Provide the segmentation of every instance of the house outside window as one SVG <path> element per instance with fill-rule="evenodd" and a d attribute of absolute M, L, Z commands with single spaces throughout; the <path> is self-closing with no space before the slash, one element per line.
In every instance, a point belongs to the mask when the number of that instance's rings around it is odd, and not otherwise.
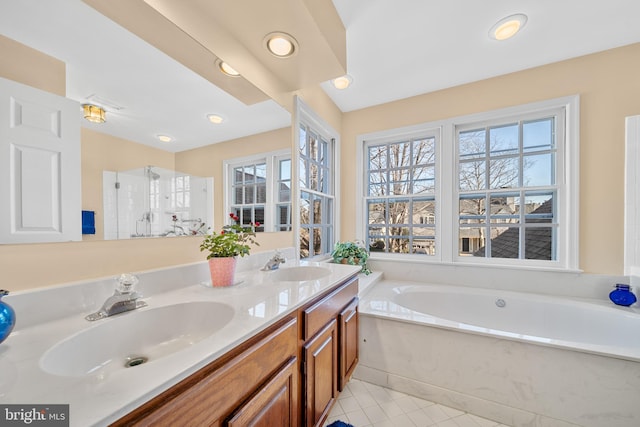
<path fill-rule="evenodd" d="M 362 213 L 359 217 L 361 234 L 373 255 L 384 258 L 405 257 L 443 262 L 472 263 L 574 269 L 578 268 L 578 185 L 579 171 L 578 110 L 579 98 L 569 97 L 360 136 L 362 160 Z"/>

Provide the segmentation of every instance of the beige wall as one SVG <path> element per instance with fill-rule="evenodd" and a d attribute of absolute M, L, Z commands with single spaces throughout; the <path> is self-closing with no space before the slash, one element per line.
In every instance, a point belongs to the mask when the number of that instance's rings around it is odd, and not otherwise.
<path fill-rule="evenodd" d="M 580 104 L 580 268 L 590 273 L 623 274 L 624 146 L 624 116 L 640 115 L 640 44 L 620 48 L 444 90 L 344 114 L 342 132 L 341 194 L 342 200 L 342 240 L 353 239 L 355 235 L 355 170 L 353 166 L 356 150 L 357 135 L 378 131 L 564 96 L 580 94 Z"/>

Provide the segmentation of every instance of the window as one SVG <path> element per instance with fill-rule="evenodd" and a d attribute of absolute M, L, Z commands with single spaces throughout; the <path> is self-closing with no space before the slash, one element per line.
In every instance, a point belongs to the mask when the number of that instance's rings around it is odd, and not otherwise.
<path fill-rule="evenodd" d="M 525 119 L 505 120 L 469 125 L 461 125 L 456 127 L 456 142 L 458 161 L 458 211 L 460 240 L 469 239 L 477 250 L 472 252 L 461 247 L 459 255 L 490 258 L 531 259 L 557 261 L 557 237 L 558 223 L 556 167 L 558 140 L 563 138 L 562 126 L 563 112 L 555 110 L 532 115 Z"/>
<path fill-rule="evenodd" d="M 260 223 L 255 231 L 287 231 L 291 229 L 291 163 L 290 152 L 280 152 L 264 153 L 258 156 L 241 159 L 232 159 L 224 162 L 227 170 L 225 187 L 229 189 L 226 211 L 237 215 L 241 224 Z"/>
<path fill-rule="evenodd" d="M 367 242 L 371 251 L 398 253 L 414 253 L 435 255 L 435 161 L 436 135 L 423 135 L 418 137 L 404 140 L 380 143 L 369 143 L 366 147 L 368 158 L 366 173 L 367 179 L 366 214 L 368 219 L 367 230 Z"/>
<path fill-rule="evenodd" d="M 359 137 L 362 160 L 362 213 L 359 217 L 361 234 L 372 252 L 384 257 L 404 255 L 418 259 L 451 262 L 542 266 L 552 268 L 574 269 L 578 267 L 578 227 L 578 97 L 568 97 L 533 104 L 368 135 Z"/>
<path fill-rule="evenodd" d="M 334 242 L 334 208 L 333 173 L 334 169 L 333 160 L 333 140 L 320 134 L 320 132 L 303 123 L 300 123 L 298 148 L 299 152 L 300 219 L 300 258 L 307 258 L 327 254 L 332 250 Z"/>

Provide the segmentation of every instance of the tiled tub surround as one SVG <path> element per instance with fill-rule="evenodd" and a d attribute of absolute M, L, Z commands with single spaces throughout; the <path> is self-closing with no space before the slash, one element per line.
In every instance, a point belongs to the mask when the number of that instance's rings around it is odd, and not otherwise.
<path fill-rule="evenodd" d="M 159 270 L 137 273 L 140 280 L 138 287 L 149 306 L 138 310 L 149 310 L 167 305 L 196 301 L 215 301 L 228 304 L 236 310 L 232 319 L 225 327 L 185 349 L 129 369 L 113 369 L 109 366 L 84 376 L 58 376 L 43 372 L 39 362 L 47 350 L 60 341 L 72 335 L 113 319 L 88 322 L 83 318 L 87 314 L 96 311 L 113 292 L 115 280 L 110 278 L 30 291 L 13 293 L 4 300 L 13 306 L 17 314 L 17 325 L 10 337 L 0 345 L 0 402 L 7 404 L 70 404 L 70 420 L 72 426 L 102 426 L 114 421 L 219 357 L 243 341 L 274 323 L 324 290 L 356 273 L 357 267 L 328 264 L 321 265 L 332 270 L 331 275 L 318 280 L 303 282 L 271 282 L 265 279 L 271 272 L 257 271 L 273 253 L 262 253 L 240 260 L 236 280 L 242 282 L 230 288 L 216 289 L 204 285 L 210 281 L 207 262 Z M 290 260 L 293 254 L 288 254 L 289 261 L 281 267 L 288 268 L 300 264 Z M 124 313 L 116 316 L 126 316 L 131 313 Z"/>
<path fill-rule="evenodd" d="M 615 307 L 605 298 L 613 278 L 569 277 L 569 286 L 583 287 L 581 297 L 556 297 L 454 286 L 434 286 L 406 280 L 417 270 L 405 268 L 406 274 L 383 274 L 385 279 L 370 286 L 360 304 L 361 343 L 359 364 L 354 377 L 514 426 L 587 426 L 630 427 L 640 425 L 640 343 L 637 337 L 640 326 L 640 308 Z M 552 283 L 568 276 L 558 273 L 528 272 L 530 277 L 518 283 L 524 290 L 543 276 L 542 289 L 549 290 L 555 285 L 568 292 L 561 282 Z M 476 268 L 476 284 L 489 279 L 493 272 Z M 437 267 L 423 277 L 448 278 Z M 496 306 L 497 298 L 506 301 L 504 309 Z M 534 329 L 541 323 L 548 332 Z"/>

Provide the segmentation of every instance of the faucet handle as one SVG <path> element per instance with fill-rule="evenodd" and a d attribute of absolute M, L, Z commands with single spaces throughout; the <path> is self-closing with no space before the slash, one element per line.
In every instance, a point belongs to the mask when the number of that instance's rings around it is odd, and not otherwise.
<path fill-rule="evenodd" d="M 120 275 L 116 289 L 120 294 L 127 294 L 134 293 L 137 285 L 139 281 L 135 275 L 126 273 Z"/>

